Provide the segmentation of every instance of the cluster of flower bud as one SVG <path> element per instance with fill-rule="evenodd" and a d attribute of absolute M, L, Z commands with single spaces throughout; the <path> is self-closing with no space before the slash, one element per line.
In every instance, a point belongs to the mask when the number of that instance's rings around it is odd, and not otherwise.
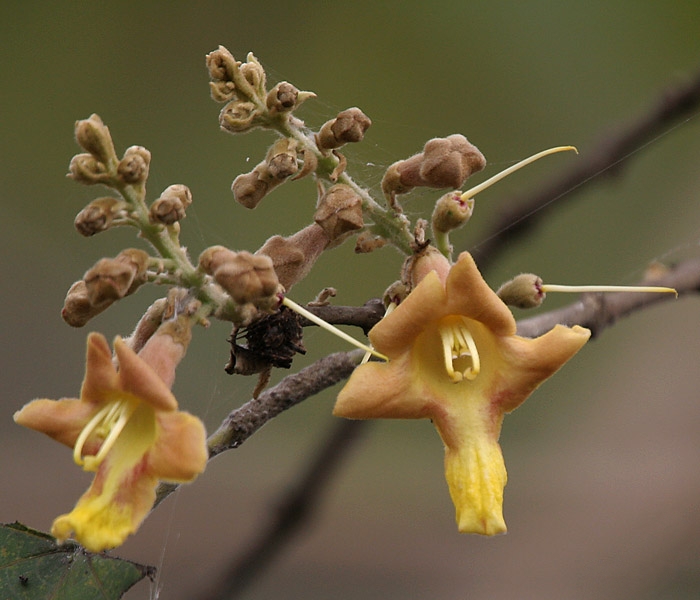
<path fill-rule="evenodd" d="M 190 189 L 186 186 L 182 184 L 174 184 L 165 189 L 159 198 L 152 203 L 149 209 L 149 220 L 153 223 L 159 223 L 165 225 L 172 225 L 185 217 L 186 209 L 192 204 L 192 195 Z"/>
<path fill-rule="evenodd" d="M 231 297 L 239 305 L 251 305 L 259 310 L 270 311 L 279 305 L 278 295 L 283 291 L 274 269 L 272 260 L 268 256 L 253 254 L 245 251 L 235 252 L 222 246 L 213 246 L 205 250 L 199 257 L 199 264 L 201 269 L 212 277 Z"/>
<path fill-rule="evenodd" d="M 79 182 L 87 185 L 100 184 L 112 184 L 116 181 L 133 185 L 143 185 L 148 177 L 151 158 L 151 154 L 146 148 L 139 146 L 132 146 L 126 150 L 120 161 L 117 157 L 109 129 L 104 124 L 98 115 L 94 114 L 87 119 L 77 121 L 75 125 L 75 134 L 78 144 L 88 152 L 75 155 L 70 162 L 69 171 L 69 177 Z"/>
<path fill-rule="evenodd" d="M 219 121 L 221 129 L 233 133 L 242 133 L 267 124 L 272 119 L 279 115 L 288 115 L 307 99 L 316 96 L 311 92 L 304 92 L 287 82 L 280 82 L 267 92 L 266 85 L 266 75 L 264 69 L 251 52 L 244 64 L 236 60 L 225 47 L 221 46 L 206 56 L 206 63 L 211 79 L 210 86 L 211 96 L 215 101 L 227 103 L 220 112 Z"/>
<path fill-rule="evenodd" d="M 100 260 L 90 269 L 86 272 L 82 279 L 72 285 L 67 294 L 62 312 L 63 319 L 70 325 L 76 327 L 82 327 L 92 318 L 106 309 L 116 301 L 135 292 L 139 286 L 146 282 L 149 255 L 142 250 L 130 248 L 122 251 L 114 258 L 104 258 Z"/>
<path fill-rule="evenodd" d="M 349 185 L 337 184 L 330 187 L 320 198 L 314 216 L 314 220 L 325 232 L 330 242 L 328 247 L 334 247 L 342 243 L 349 235 L 363 228 L 364 224 L 362 208 L 362 199 Z"/>
<path fill-rule="evenodd" d="M 444 138 L 433 138 L 426 143 L 422 152 L 407 159 L 396 162 L 388 168 L 383 178 L 381 186 L 385 195 L 393 201 L 396 195 L 410 192 L 414 187 L 449 188 L 456 189 L 461 188 L 468 177 L 484 168 L 486 162 L 483 154 L 461 134 L 454 134 Z"/>
<path fill-rule="evenodd" d="M 353 107 L 340 112 L 334 119 L 325 123 L 319 131 L 316 137 L 317 144 L 320 150 L 324 151 L 336 149 L 348 143 L 354 143 L 362 141 L 365 133 L 371 124 L 371 119 L 358 108 Z"/>

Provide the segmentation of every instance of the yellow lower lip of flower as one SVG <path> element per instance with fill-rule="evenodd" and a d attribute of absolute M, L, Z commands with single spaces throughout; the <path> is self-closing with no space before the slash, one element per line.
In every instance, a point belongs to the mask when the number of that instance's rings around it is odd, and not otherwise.
<path fill-rule="evenodd" d="M 503 515 L 503 493 L 507 479 L 507 475 L 501 449 L 497 442 L 489 439 L 479 440 L 474 439 L 467 445 L 458 449 L 446 448 L 445 461 L 445 474 L 451 496 L 456 509 L 456 519 L 459 532 L 491 536 L 507 532 Z"/>

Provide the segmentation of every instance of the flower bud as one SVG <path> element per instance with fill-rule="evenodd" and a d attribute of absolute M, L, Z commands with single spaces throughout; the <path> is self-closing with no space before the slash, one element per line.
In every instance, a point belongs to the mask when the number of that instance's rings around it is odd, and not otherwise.
<path fill-rule="evenodd" d="M 209 83 L 210 87 L 210 94 L 213 100 L 217 102 L 227 102 L 236 99 L 235 84 L 231 81 L 213 81 Z"/>
<path fill-rule="evenodd" d="M 149 220 L 153 223 L 160 223 L 166 225 L 171 225 L 184 218 L 186 209 L 192 204 L 192 194 L 187 186 L 181 184 L 177 184 L 167 187 L 158 199 L 154 201 L 149 210 Z"/>
<path fill-rule="evenodd" d="M 278 235 L 269 238 L 261 248 L 257 251 L 255 255 L 265 255 L 270 257 L 280 283 L 288 292 L 293 285 L 305 277 L 309 272 L 322 252 L 328 247 L 330 240 L 322 227 L 315 223 L 306 227 L 295 234 L 286 238 Z"/>
<path fill-rule="evenodd" d="M 274 270 L 272 260 L 267 256 L 249 253 L 245 251 L 239 252 L 232 251 L 222 246 L 214 246 L 206 249 L 200 256 L 199 261 L 201 269 L 213 276 L 217 283 L 239 304 L 252 304 L 259 308 L 270 309 L 276 302 L 276 296 L 281 290 L 277 276 Z"/>
<path fill-rule="evenodd" d="M 68 176 L 78 182 L 87 185 L 91 185 L 101 183 L 107 184 L 113 179 L 105 164 L 96 159 L 92 154 L 82 153 L 76 155 L 71 159 Z"/>
<path fill-rule="evenodd" d="M 94 306 L 100 306 L 106 303 L 111 303 L 132 293 L 142 284 L 146 281 L 146 273 L 149 256 L 146 252 L 136 249 L 126 249 L 114 258 L 103 258 L 84 274 L 83 280 L 86 286 L 88 300 Z"/>
<path fill-rule="evenodd" d="M 266 102 L 267 107 L 270 111 L 279 113 L 292 111 L 297 105 L 297 101 L 299 94 L 299 90 L 293 85 L 287 82 L 280 82 L 271 89 L 267 95 Z"/>
<path fill-rule="evenodd" d="M 417 253 L 408 257 L 404 263 L 402 271 L 402 280 L 408 283 L 411 289 L 415 288 L 430 272 L 435 271 L 442 282 L 445 282 L 451 267 L 450 263 L 446 257 L 433 246 L 427 246 Z"/>
<path fill-rule="evenodd" d="M 273 181 L 267 170 L 267 164 L 263 162 L 256 167 L 252 172 L 238 175 L 232 183 L 232 191 L 237 202 L 247 208 L 254 209 L 266 194 L 274 187 L 273 183 L 279 183 Z"/>
<path fill-rule="evenodd" d="M 224 106 L 220 113 L 219 117 L 220 129 L 233 133 L 242 133 L 247 132 L 260 125 L 261 120 L 261 116 L 257 107 L 254 103 L 246 101 L 235 100 Z"/>
<path fill-rule="evenodd" d="M 88 119 L 76 121 L 75 128 L 75 133 L 76 139 L 79 145 L 99 161 L 107 165 L 113 164 L 117 162 L 116 154 L 109 130 L 104 124 L 101 119 L 97 114 L 92 114 Z"/>
<path fill-rule="evenodd" d="M 151 153 L 145 148 L 141 146 L 131 146 L 126 150 L 122 159 L 119 163 L 117 170 L 119 176 L 122 181 L 129 184 L 140 184 L 145 182 L 148 176 L 151 157 Z"/>
<path fill-rule="evenodd" d="M 433 138 L 426 143 L 422 152 L 404 160 L 396 162 L 389 167 L 382 181 L 382 189 L 387 196 L 406 193 L 415 187 L 422 186 L 437 188 L 460 188 L 470 175 L 484 168 L 486 162 L 481 152 L 459 133 L 443 138 Z"/>
<path fill-rule="evenodd" d="M 441 196 L 437 201 L 432 216 L 432 228 L 434 232 L 446 233 L 462 226 L 470 219 L 473 212 L 474 203 L 474 199 L 470 198 L 463 200 L 461 191 L 454 191 Z"/>
<path fill-rule="evenodd" d="M 258 97 L 265 97 L 266 79 L 266 75 L 262 66 L 251 51 L 248 55 L 246 63 L 241 64 L 239 68 L 240 73 L 250 85 L 257 93 Z"/>
<path fill-rule="evenodd" d="M 96 306 L 92 304 L 88 296 L 87 287 L 84 280 L 81 279 L 73 284 L 68 291 L 66 296 L 61 314 L 64 321 L 69 325 L 73 327 L 82 327 L 91 319 L 107 309 L 112 304 L 112 300 Z"/>
<path fill-rule="evenodd" d="M 386 245 L 386 239 L 380 236 L 376 236 L 368 231 L 364 231 L 358 235 L 356 241 L 356 245 L 354 251 L 357 254 L 369 253 Z"/>
<path fill-rule="evenodd" d="M 232 55 L 225 47 L 220 45 L 218 49 L 210 53 L 206 57 L 206 65 L 211 78 L 215 80 L 229 81 L 233 81 L 235 72 L 239 64 Z"/>
<path fill-rule="evenodd" d="M 507 305 L 523 309 L 539 307 L 544 300 L 546 295 L 542 289 L 543 282 L 541 278 L 536 275 L 527 273 L 519 275 L 502 285 L 496 292 L 500 299 Z"/>
<path fill-rule="evenodd" d="M 78 214 L 75 219 L 74 224 L 79 233 L 84 236 L 89 237 L 97 233 L 104 231 L 110 227 L 115 216 L 124 210 L 126 206 L 124 202 L 118 199 L 110 197 L 97 198 L 91 202 L 82 210 Z"/>
<path fill-rule="evenodd" d="M 366 131 L 371 124 L 371 121 L 359 108 L 353 107 L 340 112 L 337 117 L 325 123 L 321 128 L 317 137 L 319 148 L 323 150 L 329 150 L 337 148 L 347 143 L 358 142 L 362 140 Z"/>
<path fill-rule="evenodd" d="M 352 232 L 361 229 L 364 225 L 362 209 L 362 201 L 360 197 L 350 186 L 343 184 L 336 184 L 328 189 L 321 199 L 314 215 L 314 221 L 323 228 L 332 245 L 336 246 L 346 239 Z"/>
<path fill-rule="evenodd" d="M 297 173 L 298 169 L 297 156 L 296 148 L 297 144 L 296 140 L 289 138 L 280 138 L 269 150 L 266 157 L 267 171 L 274 179 L 282 181 Z"/>

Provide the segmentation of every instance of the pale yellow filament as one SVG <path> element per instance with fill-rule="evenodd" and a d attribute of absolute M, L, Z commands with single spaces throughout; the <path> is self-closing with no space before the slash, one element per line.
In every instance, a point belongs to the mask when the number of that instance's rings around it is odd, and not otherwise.
<path fill-rule="evenodd" d="M 137 401 L 126 398 L 110 402 L 96 413 L 81 432 L 74 446 L 73 457 L 76 464 L 82 466 L 88 463 L 91 468 L 98 466 L 112 447 L 138 405 Z M 105 437 L 96 456 L 82 457 L 82 450 L 88 438 L 94 432 Z"/>
<path fill-rule="evenodd" d="M 450 378 L 455 382 L 459 382 L 465 379 L 472 380 L 476 378 L 480 371 L 480 360 L 478 351 L 473 337 L 468 328 L 464 319 L 462 318 L 459 324 L 450 323 L 438 327 L 439 334 L 441 338 L 443 350 L 445 368 Z M 471 365 L 463 371 L 455 370 L 455 360 L 467 357 L 471 358 Z"/>

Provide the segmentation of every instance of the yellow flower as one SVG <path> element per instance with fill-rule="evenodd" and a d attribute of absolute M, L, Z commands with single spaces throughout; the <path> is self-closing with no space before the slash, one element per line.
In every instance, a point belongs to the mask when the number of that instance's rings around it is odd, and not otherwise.
<path fill-rule="evenodd" d="M 369 336 L 374 348 L 388 357 L 388 362 L 371 362 L 358 367 L 338 396 L 333 414 L 350 418 L 428 418 L 433 421 L 445 445 L 445 472 L 460 532 L 493 535 L 507 531 L 502 512 L 503 492 L 507 476 L 498 440 L 504 414 L 517 408 L 540 384 L 557 370 L 585 344 L 590 335 L 589 330 L 578 326 L 570 328 L 559 325 L 538 339 L 517 337 L 514 317 L 506 306 L 486 284 L 469 253 L 463 253 L 449 271 L 439 263 L 420 282 L 404 301 L 371 330 Z"/>
<path fill-rule="evenodd" d="M 74 460 L 88 471 L 96 471 L 94 481 L 70 513 L 55 518 L 51 533 L 61 542 L 72 535 L 90 551 L 99 552 L 122 544 L 128 536 L 136 531 L 152 506 L 158 481 L 183 482 L 191 481 L 204 470 L 207 459 L 206 438 L 203 424 L 194 416 L 177 410 L 177 401 L 159 373 L 169 374 L 175 365 L 163 363 L 175 343 L 169 335 L 150 338 L 166 350 L 159 355 L 160 363 L 152 367 L 118 337 L 114 344 L 120 370 L 115 369 L 108 343 L 102 335 L 93 333 L 88 336 L 86 372 L 80 399 L 34 400 L 13 416 L 18 424 L 37 430 L 74 449 Z M 156 356 L 155 348 L 149 348 L 149 356 Z M 180 345 L 180 353 L 173 360 L 178 361 L 184 351 Z"/>

